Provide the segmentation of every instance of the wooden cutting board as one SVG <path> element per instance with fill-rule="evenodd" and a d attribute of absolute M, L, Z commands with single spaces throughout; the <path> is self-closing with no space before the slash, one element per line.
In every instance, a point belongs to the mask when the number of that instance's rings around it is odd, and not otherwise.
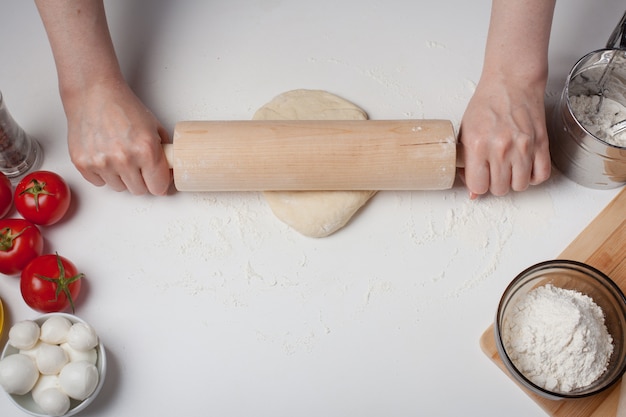
<path fill-rule="evenodd" d="M 626 292 L 626 189 L 625 187 L 558 257 L 560 259 L 569 259 L 584 262 L 597 268 L 609 276 Z M 581 399 L 556 401 L 543 398 L 532 393 L 520 386 L 535 402 L 551 416 L 560 417 L 612 417 L 616 416 L 621 383 L 626 383 L 624 379 L 619 383 L 609 389 L 597 395 Z M 492 324 L 483 334 L 480 340 L 481 349 L 510 377 L 497 352 Z"/>

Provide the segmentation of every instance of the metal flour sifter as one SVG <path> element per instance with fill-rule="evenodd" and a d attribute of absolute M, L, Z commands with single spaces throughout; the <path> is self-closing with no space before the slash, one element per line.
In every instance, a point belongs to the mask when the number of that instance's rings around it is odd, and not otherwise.
<path fill-rule="evenodd" d="M 561 97 L 553 112 L 549 125 L 550 147 L 553 162 L 557 168 L 573 181 L 590 188 L 605 189 L 615 188 L 626 184 L 626 11 L 610 36 L 604 49 L 594 51 L 586 55 L 575 64 L 568 75 Z"/>

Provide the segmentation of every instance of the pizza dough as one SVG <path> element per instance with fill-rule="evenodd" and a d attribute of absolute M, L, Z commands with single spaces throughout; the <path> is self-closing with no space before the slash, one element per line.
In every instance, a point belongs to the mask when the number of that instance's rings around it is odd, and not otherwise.
<path fill-rule="evenodd" d="M 265 198 L 276 217 L 300 233 L 310 237 L 326 237 L 345 226 L 357 211 L 374 195 L 377 191 L 267 191 L 263 193 Z M 294 90 L 279 95 L 259 109 L 253 116 L 253 120 L 365 120 L 369 117 L 362 109 L 342 98 L 321 90 Z"/>
<path fill-rule="evenodd" d="M 350 102 L 342 98 L 322 90 L 307 90 L 301 89 L 286 92 L 274 98 L 269 102 L 257 110 L 253 117 L 253 120 L 367 120 L 368 117 L 364 110 Z"/>

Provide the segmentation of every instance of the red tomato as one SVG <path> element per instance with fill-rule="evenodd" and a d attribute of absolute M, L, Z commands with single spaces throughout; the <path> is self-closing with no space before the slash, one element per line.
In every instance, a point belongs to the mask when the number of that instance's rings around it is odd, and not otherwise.
<path fill-rule="evenodd" d="M 25 176 L 18 184 L 15 190 L 14 199 L 16 208 L 23 217 L 33 223 L 40 225 L 51 225 L 61 220 L 66 213 L 69 207 L 71 198 L 71 193 L 69 187 L 62 177 L 55 173 L 48 171 L 35 171 Z"/>
<path fill-rule="evenodd" d="M 57 254 L 50 254 L 40 256 L 32 260 L 23 270 L 21 274 L 20 287 L 23 298 L 30 307 L 42 313 L 58 312 L 66 310 L 69 306 L 74 313 L 74 303 L 80 293 L 81 283 L 84 274 L 78 272 L 74 264 L 67 259 Z"/>
<path fill-rule="evenodd" d="M 43 251 L 44 241 L 42 235 L 37 227 L 27 220 L 15 218 L 17 219 L 0 219 L 0 273 L 8 275 L 13 275 L 17 274 L 33 259 L 41 255 Z"/>
<path fill-rule="evenodd" d="M 8 213 L 12 206 L 13 200 L 13 188 L 11 182 L 5 174 L 0 172 L 0 218 L 4 218 Z"/>

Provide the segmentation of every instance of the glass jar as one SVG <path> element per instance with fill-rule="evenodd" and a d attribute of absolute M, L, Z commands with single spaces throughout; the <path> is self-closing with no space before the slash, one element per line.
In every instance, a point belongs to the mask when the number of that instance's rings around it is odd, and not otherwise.
<path fill-rule="evenodd" d="M 0 91 L 0 171 L 8 177 L 11 182 L 15 183 L 28 172 L 38 168 L 42 159 L 42 151 L 38 142 L 31 137 L 18 125 L 9 112 L 7 108 Z"/>

